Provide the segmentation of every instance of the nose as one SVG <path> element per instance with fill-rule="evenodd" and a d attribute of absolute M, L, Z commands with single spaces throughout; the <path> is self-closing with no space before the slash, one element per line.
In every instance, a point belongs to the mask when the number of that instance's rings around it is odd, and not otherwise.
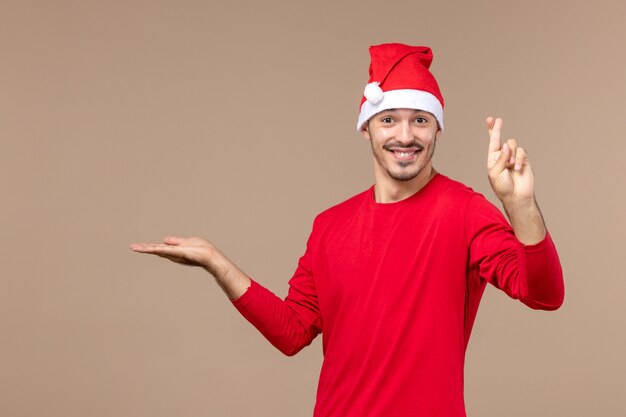
<path fill-rule="evenodd" d="M 407 144 L 413 141 L 414 137 L 411 127 L 410 122 L 408 121 L 403 121 L 400 125 L 400 131 L 397 136 L 397 140 L 402 143 Z"/>

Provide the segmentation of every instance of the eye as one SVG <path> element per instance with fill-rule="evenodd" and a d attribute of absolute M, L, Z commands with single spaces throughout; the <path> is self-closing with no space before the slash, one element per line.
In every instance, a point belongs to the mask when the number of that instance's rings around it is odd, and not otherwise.
<path fill-rule="evenodd" d="M 415 119 L 417 123 L 423 124 L 421 123 L 426 123 L 429 121 L 425 118 L 420 116 Z"/>
<path fill-rule="evenodd" d="M 380 120 L 384 123 L 392 123 L 393 121 L 394 120 L 390 117 L 385 117 Z"/>

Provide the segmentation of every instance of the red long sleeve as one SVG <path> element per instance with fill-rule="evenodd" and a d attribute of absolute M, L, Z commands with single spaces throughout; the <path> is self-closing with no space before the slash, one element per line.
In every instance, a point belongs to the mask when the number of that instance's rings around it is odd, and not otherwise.
<path fill-rule="evenodd" d="M 315 286 L 310 270 L 306 267 L 309 251 L 300 259 L 297 270 L 291 281 L 288 295 L 284 301 L 270 291 L 253 280 L 249 289 L 241 296 L 232 302 L 244 317 L 252 324 L 278 349 L 286 355 L 290 356 L 294 355 L 304 347 L 309 345 L 312 341 L 322 330 Z"/>
<path fill-rule="evenodd" d="M 542 241 L 534 245 L 524 245 L 517 240 L 511 227 L 500 211 L 482 196 L 477 194 L 469 201 L 466 213 L 466 231 L 470 255 L 470 273 L 475 272 L 480 277 L 506 293 L 512 298 L 517 299 L 533 309 L 554 310 L 561 306 L 564 296 L 564 289 L 561 265 L 549 232 Z"/>
<path fill-rule="evenodd" d="M 271 343 L 289 356 L 308 345 L 321 331 L 324 356 L 313 417 L 381 417 L 418 416 L 465 417 L 463 372 L 466 349 L 479 303 L 488 282 L 532 308 L 550 310 L 558 308 L 563 301 L 563 280 L 559 259 L 550 235 L 537 245 L 525 246 L 516 239 L 510 226 L 498 209 L 473 190 L 438 173 L 415 195 L 396 203 L 380 204 L 374 201 L 373 187 L 319 214 L 316 218 L 305 251 L 291 280 L 287 297 L 282 300 L 256 282 L 233 304 Z"/>
<path fill-rule="evenodd" d="M 550 310 L 556 310 L 563 304 L 564 298 L 564 284 L 561 265 L 556 249 L 548 231 L 544 240 L 534 245 L 525 245 L 524 250 L 526 258 L 526 273 L 528 282 L 525 289 L 525 296 L 522 301 L 530 307 L 535 309 Z"/>

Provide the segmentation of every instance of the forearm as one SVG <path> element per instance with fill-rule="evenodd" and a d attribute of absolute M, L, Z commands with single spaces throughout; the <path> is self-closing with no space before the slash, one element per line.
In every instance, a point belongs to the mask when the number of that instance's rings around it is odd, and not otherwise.
<path fill-rule="evenodd" d="M 562 305 L 564 298 L 564 283 L 562 270 L 559 258 L 555 247 L 548 232 L 545 239 L 535 245 L 523 246 L 524 253 L 526 276 L 523 293 L 524 293 L 523 302 L 532 308 L 546 310 L 554 310 L 558 308 Z"/>
<path fill-rule="evenodd" d="M 546 235 L 546 226 L 539 208 L 534 197 L 531 200 L 512 201 L 502 200 L 504 209 L 508 217 L 517 239 L 525 245 L 533 245 L 542 241 Z"/>
<path fill-rule="evenodd" d="M 210 265 L 204 265 L 204 269 L 211 273 L 220 287 L 230 300 L 235 300 L 245 293 L 247 289 L 251 286 L 251 280 L 245 273 L 217 249 L 213 247 L 213 252 Z"/>
<path fill-rule="evenodd" d="M 292 356 L 309 344 L 322 330 L 322 320 L 318 302 L 316 285 L 312 272 L 312 254 L 307 244 L 307 252 L 299 259 L 297 268 L 289 282 L 289 290 L 287 296 L 283 299 L 279 297 L 256 281 L 251 279 L 250 287 L 245 293 L 231 302 L 243 316 L 263 334 L 268 341 L 286 355 Z"/>
<path fill-rule="evenodd" d="M 277 348 L 287 355 L 293 355 L 309 344 L 319 331 L 314 331 L 312 327 L 303 325 L 303 320 L 314 320 L 310 316 L 316 317 L 317 311 L 304 311 L 301 304 L 304 300 L 299 299 L 301 293 L 299 291 L 297 297 L 293 291 L 290 300 L 283 300 L 261 285 L 253 281 L 231 261 L 214 247 L 210 247 L 210 261 L 203 265 L 206 270 L 213 275 L 216 281 L 233 304 L 246 319 L 252 324 Z"/>
<path fill-rule="evenodd" d="M 551 310 L 557 309 L 562 305 L 564 296 L 564 286 L 561 265 L 553 243 L 548 236 L 544 220 L 534 197 L 531 201 L 521 202 L 502 202 L 517 239 L 524 244 L 526 280 L 523 284 L 523 293 L 522 302 L 534 309 Z"/>
<path fill-rule="evenodd" d="M 293 356 L 310 343 L 321 330 L 319 326 L 319 313 L 316 308 L 312 311 L 291 288 L 289 297 L 284 300 L 253 280 L 250 287 L 241 297 L 231 301 L 244 318 L 250 322 L 269 342 L 287 356 Z"/>
<path fill-rule="evenodd" d="M 321 332 L 321 317 L 317 300 L 317 293 L 310 265 L 311 256 L 308 250 L 300 259 L 297 270 L 289 283 L 290 287 L 288 296 L 283 300 L 250 278 L 211 243 L 205 239 L 197 237 L 184 238 L 173 236 L 166 236 L 161 243 L 133 243 L 130 247 L 133 251 L 161 256 L 179 264 L 202 267 L 212 275 L 233 304 L 242 314 L 249 321 L 275 346 L 287 355 L 293 355 L 310 343 L 317 334 Z"/>
<path fill-rule="evenodd" d="M 534 200 L 535 208 L 508 204 L 504 205 L 511 220 L 507 222 L 500 210 L 481 196 L 477 196 L 469 202 L 466 218 L 467 228 L 466 235 L 470 237 L 470 269 L 477 268 L 479 276 L 503 291 L 512 298 L 517 299 L 534 309 L 553 310 L 559 307 L 563 301 L 564 289 L 562 272 L 559 257 L 549 232 L 545 230 L 541 216 Z M 517 229 L 513 230 L 509 223 L 513 223 Z"/>

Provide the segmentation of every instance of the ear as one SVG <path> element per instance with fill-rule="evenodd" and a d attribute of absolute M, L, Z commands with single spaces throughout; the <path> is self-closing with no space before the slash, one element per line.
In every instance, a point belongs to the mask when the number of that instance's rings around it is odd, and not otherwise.
<path fill-rule="evenodd" d="M 371 136 L 369 130 L 369 121 L 367 121 L 363 126 L 360 131 L 363 137 L 368 140 L 371 140 Z"/>

